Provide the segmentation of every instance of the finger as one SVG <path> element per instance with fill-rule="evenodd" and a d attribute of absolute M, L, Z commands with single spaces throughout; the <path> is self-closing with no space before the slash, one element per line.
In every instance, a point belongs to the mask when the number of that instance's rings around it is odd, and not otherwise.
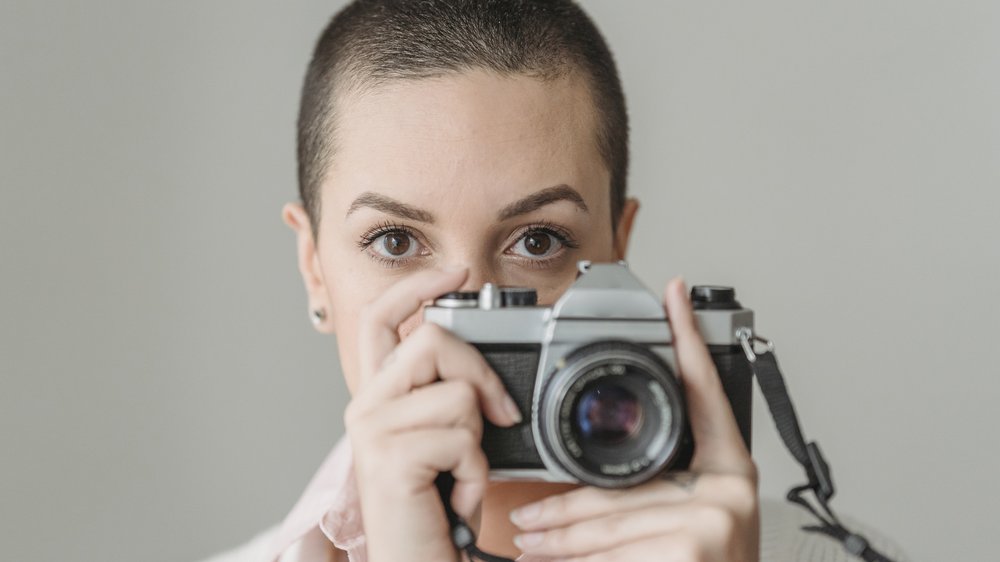
<path fill-rule="evenodd" d="M 455 480 L 455 484 L 450 500 L 455 511 L 464 517 L 471 516 L 482 499 L 488 482 L 489 466 L 478 436 L 463 428 L 421 430 L 399 434 L 395 439 L 407 441 L 403 446 L 417 449 L 411 457 L 424 466 L 427 471 L 421 478 L 432 486 L 438 474 L 444 472 L 451 472 Z"/>
<path fill-rule="evenodd" d="M 620 512 L 586 520 L 566 527 L 517 535 L 514 539 L 515 544 L 527 554 L 546 556 L 582 556 L 600 553 L 649 538 L 665 535 L 701 524 L 707 517 L 700 512 L 707 512 L 709 508 L 657 505 L 636 510 Z"/>
<path fill-rule="evenodd" d="M 756 488 L 752 482 L 740 475 L 685 472 L 668 473 L 663 479 L 655 480 L 633 488 L 619 490 L 584 487 L 565 493 L 553 495 L 541 501 L 518 508 L 510 514 L 511 521 L 523 531 L 533 531 L 557 528 L 599 517 L 661 505 L 684 505 L 696 500 L 731 505 L 737 511 L 749 511 L 756 503 Z"/>
<path fill-rule="evenodd" d="M 374 410 L 368 417 L 370 421 L 365 430 L 375 434 L 399 433 L 412 430 L 448 427 L 464 427 L 480 438 L 482 433 L 482 418 L 476 391 L 469 382 L 460 380 L 452 380 L 435 383 L 415 390 Z"/>
<path fill-rule="evenodd" d="M 399 342 L 398 328 L 401 323 L 419 310 L 425 301 L 435 298 L 449 291 L 457 290 L 464 282 L 468 274 L 466 269 L 452 271 L 428 270 L 419 272 L 393 285 L 381 296 L 363 309 L 359 325 L 359 344 L 362 387 L 370 379 L 385 358 Z"/>
<path fill-rule="evenodd" d="M 364 410 L 389 401 L 406 394 L 416 388 L 428 385 L 438 380 L 461 380 L 470 384 L 475 391 L 481 408 L 487 418 L 498 425 L 508 426 L 521 420 L 515 404 L 497 375 L 478 351 L 470 345 L 436 324 L 422 324 L 394 352 L 392 357 L 369 382 L 356 399 L 358 403 L 355 407 Z"/>
<path fill-rule="evenodd" d="M 415 505 L 413 500 L 426 496 L 422 501 L 437 501 L 439 494 L 434 482 L 440 473 L 450 472 L 456 480 L 450 501 L 456 512 L 464 516 L 471 515 L 481 502 L 488 480 L 488 463 L 477 436 L 465 427 L 423 429 L 381 436 L 378 440 L 354 441 L 358 436 L 352 435 L 356 476 L 362 500 L 370 516 L 385 509 L 402 509 Z"/>
<path fill-rule="evenodd" d="M 748 471 L 749 455 L 741 437 L 730 405 L 724 391 L 716 368 L 698 329 L 685 284 L 680 278 L 670 281 L 665 292 L 665 302 L 673 335 L 678 364 L 686 395 L 692 432 L 695 444 L 695 455 L 691 466 L 693 470 Z"/>
<path fill-rule="evenodd" d="M 606 550 L 579 556 L 571 556 L 555 558 L 550 562 L 597 562 L 620 561 L 641 561 L 654 560 L 658 562 L 689 562 L 705 560 L 704 550 L 695 537 L 682 532 L 650 538 L 636 542 L 622 545 Z"/>

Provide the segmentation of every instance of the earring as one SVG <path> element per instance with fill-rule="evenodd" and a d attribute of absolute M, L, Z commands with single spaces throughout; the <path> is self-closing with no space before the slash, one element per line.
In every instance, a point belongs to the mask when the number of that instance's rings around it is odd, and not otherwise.
<path fill-rule="evenodd" d="M 314 326 L 318 326 L 319 325 L 326 320 L 326 312 L 325 308 L 312 309 L 310 314 L 310 318 Z"/>

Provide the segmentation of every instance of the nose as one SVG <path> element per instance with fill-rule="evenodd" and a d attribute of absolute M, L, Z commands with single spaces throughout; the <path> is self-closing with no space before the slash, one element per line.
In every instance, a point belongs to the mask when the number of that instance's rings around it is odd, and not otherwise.
<path fill-rule="evenodd" d="M 495 276 L 491 272 L 483 271 L 475 271 L 471 269 L 469 275 L 466 281 L 461 288 L 462 291 L 479 291 L 485 283 L 490 283 L 499 284 Z"/>
<path fill-rule="evenodd" d="M 478 291 L 486 283 L 492 283 L 498 285 L 503 284 L 502 276 L 490 261 L 482 258 L 469 258 L 457 263 L 449 264 L 448 268 L 467 268 L 469 272 L 466 280 L 460 289 L 463 291 Z"/>

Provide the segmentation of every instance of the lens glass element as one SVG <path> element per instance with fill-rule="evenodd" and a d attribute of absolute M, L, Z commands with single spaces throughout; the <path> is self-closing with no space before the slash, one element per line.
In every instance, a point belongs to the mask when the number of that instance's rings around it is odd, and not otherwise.
<path fill-rule="evenodd" d="M 640 401 L 635 394 L 615 381 L 606 378 L 595 381 L 579 395 L 575 408 L 574 431 L 582 442 L 587 442 L 603 446 L 611 446 L 621 444 L 638 433 L 642 423 L 643 413 Z"/>

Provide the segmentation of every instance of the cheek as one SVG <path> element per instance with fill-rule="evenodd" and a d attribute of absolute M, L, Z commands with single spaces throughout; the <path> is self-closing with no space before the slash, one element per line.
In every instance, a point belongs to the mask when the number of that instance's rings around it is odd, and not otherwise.
<path fill-rule="evenodd" d="M 558 272 L 547 272 L 543 275 L 530 273 L 514 276 L 504 283 L 515 286 L 534 288 L 537 293 L 538 304 L 544 306 L 551 306 L 576 279 L 577 275 L 577 268 L 576 259 L 560 267 Z"/>
<path fill-rule="evenodd" d="M 360 372 L 360 356 L 358 348 L 358 310 L 339 308 L 334 305 L 335 309 L 333 321 L 341 368 L 349 392 L 354 395 L 359 384 Z"/>
<path fill-rule="evenodd" d="M 335 267 L 327 268 L 328 296 L 332 311 L 332 320 L 338 348 L 340 364 L 349 391 L 354 394 L 361 382 L 361 357 L 359 332 L 361 313 L 366 303 L 372 302 L 384 293 L 389 283 L 377 276 L 353 274 L 347 275 Z"/>

